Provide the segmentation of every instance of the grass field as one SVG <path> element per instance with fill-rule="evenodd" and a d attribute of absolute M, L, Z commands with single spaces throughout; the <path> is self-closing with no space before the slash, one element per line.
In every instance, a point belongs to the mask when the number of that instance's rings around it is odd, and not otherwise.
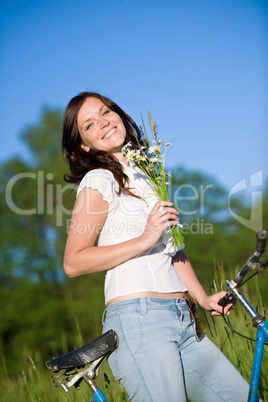
<path fill-rule="evenodd" d="M 7 369 L 4 355 L 1 363 L 2 367 L 0 381 L 0 400 L 3 402 L 37 402 L 88 401 L 91 395 L 85 383 L 81 383 L 81 390 L 71 389 L 66 394 L 61 388 L 55 388 L 50 376 L 51 374 L 46 367 L 39 351 L 33 351 L 22 348 L 20 353 L 17 357 L 20 362 L 21 369 L 20 373 L 14 376 L 10 376 Z M 221 317 L 217 317 L 213 318 L 210 314 L 199 311 L 206 328 L 206 332 L 208 336 L 221 350 L 234 365 L 247 381 L 249 381 L 254 347 L 253 343 L 232 333 L 226 325 Z M 96 382 L 105 394 L 109 402 L 121 402 L 127 400 L 127 396 L 121 386 L 115 382 L 106 361 L 100 371 L 100 375 Z M 255 338 L 256 331 L 252 326 L 251 322 L 245 314 L 241 306 L 237 305 L 230 317 L 231 325 L 238 331 L 247 336 Z M 242 291 L 249 300 L 261 315 L 265 315 L 265 310 L 259 290 L 258 284 L 258 280 L 255 276 L 250 282 L 243 286 Z M 267 351 L 267 346 L 264 351 L 264 355 L 262 368 L 260 390 L 260 396 L 264 402 L 268 400 L 268 380 L 267 376 L 268 366 Z M 225 281 L 226 272 L 222 266 L 218 266 L 215 270 L 214 283 L 214 291 L 221 290 L 222 286 Z M 80 346 L 88 341 L 83 340 L 80 333 L 76 333 Z M 234 272 L 228 272 L 228 278 L 232 277 Z M 96 338 L 99 334 L 100 333 L 96 333 Z"/>

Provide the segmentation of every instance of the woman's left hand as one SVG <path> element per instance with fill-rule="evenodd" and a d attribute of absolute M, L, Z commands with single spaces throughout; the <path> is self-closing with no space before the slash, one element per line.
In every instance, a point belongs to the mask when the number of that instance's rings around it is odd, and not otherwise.
<path fill-rule="evenodd" d="M 226 295 L 226 291 L 222 291 L 209 296 L 205 297 L 203 301 L 201 306 L 206 310 L 211 312 L 212 315 L 218 316 L 222 316 L 223 311 L 223 307 L 218 304 L 219 300 Z M 231 310 L 234 308 L 235 303 L 236 299 L 226 305 L 224 308 L 224 315 L 229 315 Z"/>

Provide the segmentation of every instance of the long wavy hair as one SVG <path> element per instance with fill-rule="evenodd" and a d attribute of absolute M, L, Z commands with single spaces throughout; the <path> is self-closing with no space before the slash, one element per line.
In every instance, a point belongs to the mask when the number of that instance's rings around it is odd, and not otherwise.
<path fill-rule="evenodd" d="M 86 173 L 94 169 L 98 169 L 102 168 L 111 171 L 115 178 L 119 186 L 119 193 L 123 192 L 133 196 L 133 195 L 127 187 L 129 181 L 128 177 L 124 172 L 121 164 L 113 154 L 105 151 L 91 149 L 90 152 L 86 152 L 81 146 L 82 140 L 79 131 L 77 121 L 77 114 L 87 98 L 94 97 L 100 100 L 112 111 L 118 114 L 122 120 L 126 130 L 126 137 L 125 144 L 131 142 L 133 148 L 138 149 L 138 142 L 142 144 L 141 137 L 141 131 L 131 117 L 124 112 L 118 105 L 108 98 L 98 93 L 92 92 L 82 92 L 71 99 L 66 108 L 63 117 L 62 143 L 63 153 L 70 170 L 64 177 L 65 181 L 72 183 L 78 183 Z"/>

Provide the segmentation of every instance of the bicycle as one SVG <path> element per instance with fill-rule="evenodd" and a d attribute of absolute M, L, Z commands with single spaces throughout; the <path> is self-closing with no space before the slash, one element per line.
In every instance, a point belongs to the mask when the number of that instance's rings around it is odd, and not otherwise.
<path fill-rule="evenodd" d="M 232 328 L 223 315 L 225 322 L 232 331 L 245 338 L 256 342 L 253 359 L 253 362 L 251 372 L 248 401 L 253 402 L 259 401 L 258 392 L 260 375 L 263 355 L 264 347 L 268 340 L 268 324 L 265 318 L 259 314 L 255 310 L 243 294 L 238 289 L 248 280 L 258 273 L 263 271 L 268 265 L 268 260 L 263 261 L 259 261 L 260 257 L 264 253 L 267 239 L 267 232 L 263 230 L 257 233 L 257 242 L 255 251 L 245 264 L 239 271 L 233 279 L 225 281 L 228 291 L 224 297 L 218 302 L 224 309 L 225 305 L 231 302 L 235 299 L 240 303 L 250 317 L 251 317 L 253 326 L 257 329 L 256 338 L 252 339 L 240 334 Z M 244 280 L 245 276 L 250 272 L 254 272 L 251 276 Z"/>
<path fill-rule="evenodd" d="M 103 362 L 118 346 L 118 338 L 116 332 L 111 330 L 85 345 L 73 351 L 59 357 L 46 362 L 48 369 L 54 372 L 52 377 L 56 387 L 61 387 L 66 393 L 73 384 L 79 390 L 80 384 L 84 379 L 93 394 L 89 402 L 108 402 L 102 391 L 98 388 L 94 381 L 98 376 L 98 370 Z M 268 339 L 268 324 L 264 317 L 259 315 L 250 304 L 243 294 L 238 290 L 246 281 L 259 272 L 263 271 L 268 265 L 268 260 L 261 262 L 259 260 L 265 249 L 267 237 L 266 231 L 261 231 L 257 233 L 257 240 L 256 249 L 252 256 L 247 260 L 246 264 L 242 267 L 234 278 L 226 281 L 228 292 L 219 302 L 224 310 L 225 305 L 233 301 L 234 298 L 238 300 L 252 319 L 253 326 L 257 328 L 256 340 L 256 345 L 254 353 L 249 392 L 248 401 L 255 402 L 259 400 L 257 393 L 258 389 L 264 346 Z M 244 277 L 251 271 L 256 271 L 247 280 L 243 281 Z M 235 332 L 233 329 L 223 316 L 227 325 Z"/>
<path fill-rule="evenodd" d="M 46 365 L 49 370 L 53 371 L 52 378 L 56 387 L 60 387 L 67 393 L 72 385 L 77 389 L 80 389 L 80 383 L 84 380 L 90 388 L 92 396 L 88 402 L 107 402 L 107 400 L 101 389 L 100 390 L 94 381 L 98 376 L 98 371 L 101 365 L 105 360 L 118 346 L 118 338 L 116 332 L 112 330 L 110 330 L 97 338 L 77 349 L 66 354 L 46 362 Z"/>

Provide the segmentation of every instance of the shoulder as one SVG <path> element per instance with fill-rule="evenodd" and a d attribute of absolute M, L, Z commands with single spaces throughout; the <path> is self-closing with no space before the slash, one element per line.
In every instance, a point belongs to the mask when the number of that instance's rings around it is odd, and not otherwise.
<path fill-rule="evenodd" d="M 99 169 L 94 169 L 88 172 L 82 179 L 80 184 L 89 180 L 92 178 L 93 178 L 97 177 L 101 179 L 105 179 L 114 180 L 114 176 L 113 176 L 112 172 L 106 169 L 101 168 Z"/>
<path fill-rule="evenodd" d="M 94 190 L 98 190 L 98 192 L 102 195 L 104 200 L 110 203 L 113 201 L 115 194 L 118 190 L 118 185 L 111 171 L 104 169 L 95 169 L 90 171 L 84 176 L 79 185 L 77 191 L 77 195 L 85 188 L 90 188 Z"/>
<path fill-rule="evenodd" d="M 115 180 L 113 174 L 109 170 L 105 169 L 96 169 L 89 171 L 83 178 L 78 187 L 78 192 L 85 187 L 90 187 L 90 184 L 97 184 L 101 186 L 102 183 L 109 182 L 114 182 Z"/>

